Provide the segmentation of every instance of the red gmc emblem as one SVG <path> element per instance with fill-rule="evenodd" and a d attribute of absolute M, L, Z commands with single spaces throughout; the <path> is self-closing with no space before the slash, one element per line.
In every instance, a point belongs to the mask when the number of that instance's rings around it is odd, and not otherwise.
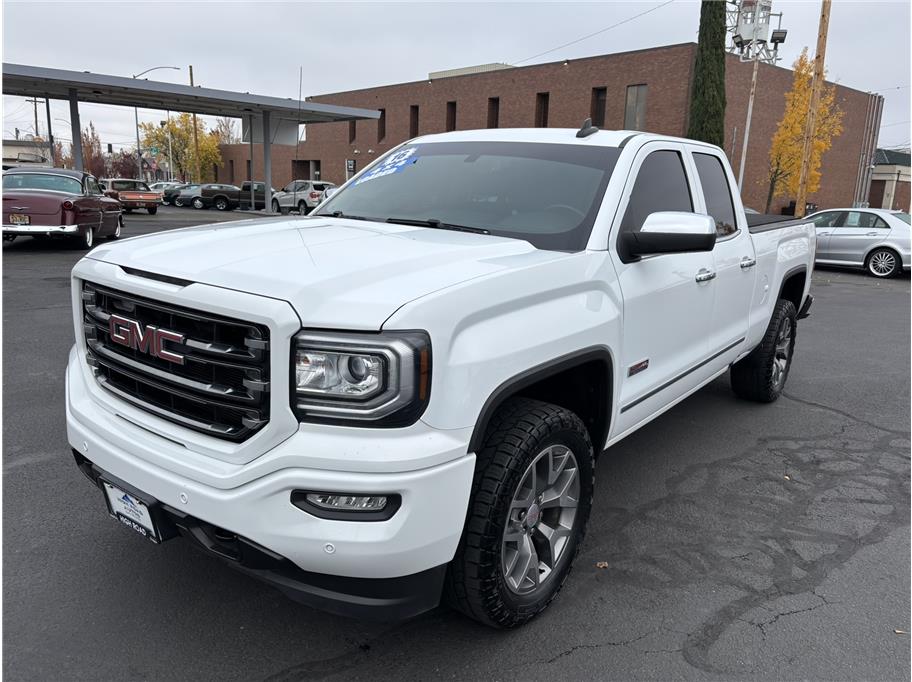
<path fill-rule="evenodd" d="M 183 355 L 167 350 L 164 346 L 164 341 L 170 341 L 181 344 L 185 338 L 183 334 L 149 325 L 142 327 L 138 321 L 112 314 L 109 321 L 109 328 L 110 338 L 114 342 L 167 361 L 182 365 L 185 361 Z"/>

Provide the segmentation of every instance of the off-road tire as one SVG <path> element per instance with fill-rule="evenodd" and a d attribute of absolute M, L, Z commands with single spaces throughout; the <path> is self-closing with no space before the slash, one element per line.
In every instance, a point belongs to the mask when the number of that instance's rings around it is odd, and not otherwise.
<path fill-rule="evenodd" d="M 732 390 L 740 398 L 756 402 L 769 403 L 777 400 L 785 386 L 793 357 L 797 331 L 797 313 L 794 305 L 790 300 L 779 299 L 774 307 L 772 316 L 761 343 L 747 356 L 732 366 L 730 376 Z M 775 379 L 776 374 L 774 366 L 777 344 L 781 330 L 786 323 L 792 325 L 786 366 L 780 382 Z"/>
<path fill-rule="evenodd" d="M 465 527 L 454 558 L 448 568 L 443 597 L 453 607 L 468 616 L 487 625 L 500 628 L 512 628 L 527 622 L 546 608 L 561 589 L 583 540 L 591 506 L 594 481 L 594 455 L 589 435 L 583 423 L 573 412 L 551 404 L 524 398 L 515 398 L 507 401 L 496 413 L 489 424 L 482 447 L 478 453 Z M 543 449 L 556 443 L 571 448 L 576 459 L 580 481 L 579 501 L 571 535 L 550 576 L 532 594 L 520 595 L 510 590 L 506 584 L 501 565 L 502 544 L 505 525 L 513 496 L 528 466 Z"/>

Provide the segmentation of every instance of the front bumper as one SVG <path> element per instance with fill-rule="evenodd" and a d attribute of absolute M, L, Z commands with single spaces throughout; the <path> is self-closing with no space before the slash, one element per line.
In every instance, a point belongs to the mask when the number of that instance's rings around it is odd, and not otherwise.
<path fill-rule="evenodd" d="M 66 407 L 68 442 L 83 460 L 173 511 L 174 517 L 218 528 L 272 558 L 264 565 L 233 564 L 268 581 L 301 601 L 332 611 L 362 616 L 400 618 L 435 606 L 445 565 L 452 559 L 463 528 L 475 462 L 465 445 L 455 446 L 452 435 L 421 425 L 420 437 L 406 435 L 385 444 L 359 428 L 334 427 L 332 437 L 317 429 L 310 434 L 304 426 L 283 442 L 246 464 L 234 464 L 199 454 L 175 438 L 162 437 L 142 424 L 128 405 L 111 410 L 112 401 L 88 374 L 75 347 L 67 370 Z M 319 519 L 290 503 L 293 490 L 401 495 L 401 506 L 389 520 L 372 522 Z M 336 447 L 336 466 L 343 467 L 348 454 L 354 461 L 367 450 L 386 452 L 387 471 L 343 471 L 320 468 L 328 462 L 319 456 L 330 442 Z M 403 451 L 416 450 L 414 460 L 443 462 L 404 472 L 394 456 L 409 459 Z M 387 450 L 398 441 L 399 452 Z"/>
<path fill-rule="evenodd" d="M 40 236 L 73 236 L 79 233 L 79 225 L 15 225 L 3 224 L 3 235 Z"/>
<path fill-rule="evenodd" d="M 343 616 L 375 620 L 400 620 L 409 618 L 436 607 L 439 601 L 446 570 L 445 564 L 410 575 L 392 578 L 351 578 L 305 571 L 287 559 L 248 539 L 215 526 L 155 500 L 96 466 L 74 449 L 73 453 L 78 467 L 94 485 L 103 490 L 102 479 L 111 482 L 144 502 L 151 510 L 162 540 L 183 536 L 198 548 L 225 561 L 233 567 L 278 589 L 295 601 Z"/>

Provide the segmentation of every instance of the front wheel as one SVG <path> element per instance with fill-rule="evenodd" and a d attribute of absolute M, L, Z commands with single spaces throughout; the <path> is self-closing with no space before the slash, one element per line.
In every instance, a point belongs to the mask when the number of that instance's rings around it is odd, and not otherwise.
<path fill-rule="evenodd" d="M 123 223 L 123 218 L 121 214 L 118 219 L 115 231 L 108 237 L 112 240 L 116 240 L 120 238 L 122 233 Z"/>
<path fill-rule="evenodd" d="M 303 216 L 309 212 L 309 208 L 304 200 L 299 201 L 297 206 L 299 214 Z"/>
<path fill-rule="evenodd" d="M 200 197 L 196 197 L 191 201 L 193 208 L 199 210 L 204 209 L 205 205 L 203 201 Z"/>
<path fill-rule="evenodd" d="M 184 207 L 184 205 L 183 200 L 179 198 L 175 198 L 173 202 L 175 207 Z"/>
<path fill-rule="evenodd" d="M 74 247 L 78 249 L 89 250 L 93 248 L 94 244 L 95 232 L 94 228 L 89 227 L 81 230 L 78 238 L 74 240 Z"/>
<path fill-rule="evenodd" d="M 797 326 L 797 315 L 795 307 L 791 301 L 780 299 L 775 305 L 772 317 L 761 343 L 747 356 L 732 366 L 730 374 L 731 386 L 736 395 L 747 400 L 767 403 L 775 401 L 782 393 L 788 376 L 795 346 Z"/>
<path fill-rule="evenodd" d="M 271 205 L 271 209 L 273 213 L 279 213 L 280 211 L 280 206 L 277 200 L 272 200 Z"/>
<path fill-rule="evenodd" d="M 228 200 L 222 197 L 216 199 L 214 204 L 216 209 L 219 211 L 224 211 L 228 210 Z"/>
<path fill-rule="evenodd" d="M 573 412 L 552 404 L 524 398 L 509 399 L 493 418 L 478 456 L 465 528 L 455 555 L 448 569 L 445 593 L 448 603 L 468 616 L 493 627 L 512 628 L 527 622 L 545 609 L 561 589 L 583 540 L 591 506 L 594 482 L 594 453 L 585 425 Z"/>
<path fill-rule="evenodd" d="M 889 278 L 895 276 L 900 271 L 900 262 L 896 253 L 890 249 L 886 248 L 878 248 L 868 256 L 866 266 L 869 273 L 878 278 Z"/>

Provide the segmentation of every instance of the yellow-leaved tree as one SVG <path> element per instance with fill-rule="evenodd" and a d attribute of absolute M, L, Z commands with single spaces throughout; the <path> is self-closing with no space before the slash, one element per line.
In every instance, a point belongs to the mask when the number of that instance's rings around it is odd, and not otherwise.
<path fill-rule="evenodd" d="M 172 117 L 163 126 L 152 123 L 140 123 L 145 150 L 157 146 L 160 156 L 167 158 L 169 147 L 169 132 L 170 136 L 171 161 L 176 174 L 185 179 L 192 177 L 196 171 L 196 162 L 193 138 L 193 118 L 191 114 L 183 113 Z M 197 118 L 197 132 L 199 144 L 199 166 L 201 178 L 191 178 L 198 182 L 210 182 L 213 178 L 213 166 L 222 164 L 218 136 L 212 131 L 207 132 L 205 123 Z"/>
<path fill-rule="evenodd" d="M 785 96 L 786 108 L 773 138 L 769 155 L 767 213 L 774 197 L 797 195 L 802 158 L 805 126 L 810 104 L 811 87 L 813 76 L 813 62 L 805 48 L 793 66 L 793 87 Z M 835 102 L 836 87 L 824 85 L 821 91 L 809 167 L 807 194 L 818 191 L 821 176 L 820 169 L 823 154 L 831 147 L 833 139 L 842 133 L 843 112 Z"/>

